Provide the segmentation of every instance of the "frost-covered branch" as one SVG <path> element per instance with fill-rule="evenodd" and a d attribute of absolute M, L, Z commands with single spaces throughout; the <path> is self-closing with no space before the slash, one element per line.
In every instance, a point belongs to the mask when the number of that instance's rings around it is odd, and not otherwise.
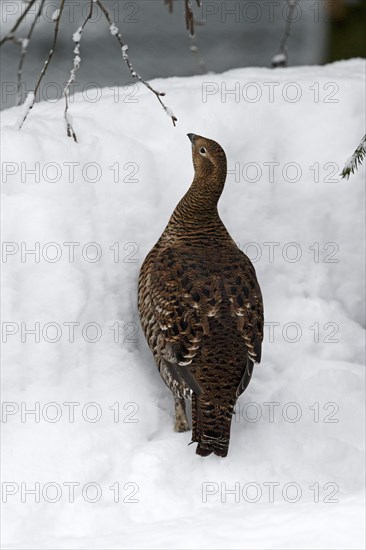
<path fill-rule="evenodd" d="M 21 102 L 21 91 L 22 71 L 29 44 L 35 27 L 42 13 L 43 8 L 46 0 L 41 0 L 40 6 L 34 19 L 32 23 L 26 38 L 17 39 L 21 46 L 21 52 L 18 66 L 17 71 L 17 96 L 16 103 L 18 106 Z"/>
<path fill-rule="evenodd" d="M 68 111 L 69 106 L 69 102 L 70 86 L 74 82 L 76 77 L 76 73 L 80 66 L 81 59 L 80 54 L 80 44 L 82 33 L 88 21 L 92 18 L 95 1 L 91 0 L 90 1 L 89 11 L 83 23 L 82 24 L 73 35 L 73 41 L 75 46 L 73 51 L 74 55 L 73 63 L 73 67 L 70 72 L 69 78 L 63 92 L 65 99 L 65 105 L 64 116 L 66 124 L 67 134 L 69 137 L 73 137 L 74 141 L 77 142 L 77 138 L 74 130 L 72 124 L 70 115 Z"/>
<path fill-rule="evenodd" d="M 46 72 L 50 62 L 53 56 L 57 42 L 58 34 L 59 30 L 59 26 L 65 2 L 65 0 L 61 0 L 60 8 L 59 8 L 53 13 L 52 18 L 55 22 L 55 27 L 53 41 L 51 48 L 49 52 L 48 57 L 44 64 L 39 78 L 36 84 L 34 92 L 28 94 L 26 102 L 28 108 L 24 112 L 23 118 L 19 125 L 19 130 L 21 129 L 30 111 L 33 107 L 35 102 L 37 93 L 42 80 Z"/>
<path fill-rule="evenodd" d="M 280 44 L 279 51 L 272 57 L 271 64 L 272 68 L 287 67 L 288 63 L 288 51 L 287 42 L 289 37 L 291 33 L 292 20 L 292 16 L 296 5 L 296 0 L 287 0 L 288 7 L 288 11 L 284 33 Z"/>
<path fill-rule="evenodd" d="M 106 9 L 101 0 L 96 0 L 97 4 L 101 9 L 104 15 L 108 22 L 111 34 L 116 37 L 120 45 L 123 59 L 130 71 L 132 77 L 137 79 L 146 87 L 153 93 L 154 93 L 164 110 L 172 120 L 174 127 L 177 120 L 174 114 L 169 107 L 165 105 L 161 99 L 162 96 L 166 96 L 164 92 L 160 92 L 156 90 L 136 72 L 129 58 L 128 51 L 128 45 L 123 42 L 122 36 L 118 28 L 112 18 L 108 10 Z"/>
<path fill-rule="evenodd" d="M 0 41 L 0 46 L 2 46 L 6 41 L 10 40 L 14 40 L 14 33 L 25 17 L 34 4 L 35 4 L 36 0 L 30 0 L 26 8 L 22 14 L 19 17 L 7 35 L 3 37 Z"/>
<path fill-rule="evenodd" d="M 352 156 L 347 160 L 341 173 L 342 178 L 346 178 L 349 179 L 350 175 L 354 173 L 361 165 L 366 155 L 366 135 L 365 135 L 356 149 Z"/>
<path fill-rule="evenodd" d="M 76 78 L 76 74 L 80 66 L 80 41 L 83 30 L 95 11 L 94 4 L 100 8 L 108 23 L 110 32 L 117 40 L 120 46 L 123 60 L 126 64 L 132 77 L 136 79 L 154 94 L 162 107 L 172 121 L 175 127 L 177 119 L 173 112 L 162 100 L 166 94 L 153 88 L 134 68 L 128 55 L 128 45 L 124 43 L 122 36 L 108 9 L 104 5 L 104 0 L 90 0 L 89 12 L 82 24 L 73 35 L 74 45 L 74 52 L 73 65 L 63 91 L 65 102 L 64 116 L 68 135 L 78 141 L 73 127 L 69 110 L 70 88 Z M 0 41 L 0 45 L 10 40 L 22 47 L 17 72 L 17 96 L 16 101 L 18 105 L 21 101 L 22 72 L 28 47 L 35 27 L 48 0 L 39 0 L 39 7 L 26 37 L 19 37 L 14 34 L 31 8 L 36 4 L 37 0 L 28 0 L 28 4 L 11 29 L 4 38 Z M 21 129 L 36 101 L 37 93 L 54 54 L 58 39 L 60 23 L 66 0 L 59 0 L 59 6 L 51 17 L 55 24 L 52 44 L 39 76 L 32 91 L 26 97 L 18 124 L 18 128 Z M 192 35 L 191 50 L 197 57 L 199 65 L 202 71 L 206 70 L 203 60 L 194 41 L 193 32 L 194 24 L 192 4 L 192 0 L 185 0 L 186 25 Z M 166 0 L 171 10 L 173 0 Z M 198 7 L 202 1 L 196 0 Z"/>

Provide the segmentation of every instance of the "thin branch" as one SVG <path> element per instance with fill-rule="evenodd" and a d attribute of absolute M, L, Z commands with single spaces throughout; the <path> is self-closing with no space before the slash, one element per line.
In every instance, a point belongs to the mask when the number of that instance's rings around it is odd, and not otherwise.
<path fill-rule="evenodd" d="M 49 52 L 48 57 L 44 64 L 39 78 L 36 84 L 32 100 L 29 104 L 28 108 L 24 114 L 23 118 L 19 125 L 19 130 L 21 129 L 30 111 L 33 107 L 36 99 L 36 95 L 40 86 L 42 80 L 46 72 L 54 53 L 57 41 L 58 36 L 59 26 L 65 2 L 65 0 L 61 0 L 60 8 L 56 10 L 53 16 L 56 22 L 55 27 L 53 41 L 51 48 Z"/>
<path fill-rule="evenodd" d="M 90 0 L 89 12 L 88 12 L 87 16 L 82 24 L 73 35 L 73 40 L 75 45 L 73 53 L 75 54 L 73 64 L 68 81 L 63 91 L 63 94 L 65 98 L 65 105 L 64 116 L 66 124 L 67 134 L 69 137 L 73 137 L 74 141 L 77 142 L 77 137 L 72 125 L 70 116 L 68 112 L 69 104 L 69 100 L 70 88 L 71 84 L 75 81 L 76 73 L 80 66 L 81 59 L 80 56 L 80 44 L 82 33 L 86 25 L 91 18 L 93 14 L 94 4 L 95 4 L 93 0 Z"/>
<path fill-rule="evenodd" d="M 166 96 L 164 92 L 160 92 L 156 90 L 146 81 L 137 73 L 132 65 L 128 55 L 128 45 L 124 43 L 121 35 L 118 28 L 113 21 L 108 11 L 103 4 L 101 0 L 96 0 L 96 2 L 101 9 L 103 13 L 109 24 L 110 31 L 112 35 L 116 37 L 121 47 L 122 56 L 124 61 L 129 69 L 132 77 L 136 78 L 146 87 L 152 92 L 154 93 L 164 110 L 172 120 L 174 127 L 177 119 L 169 107 L 165 105 L 161 99 L 162 96 Z"/>
<path fill-rule="evenodd" d="M 287 67 L 288 63 L 288 51 L 287 42 L 289 37 L 291 33 L 292 21 L 292 15 L 296 5 L 296 0 L 287 0 L 288 8 L 289 9 L 285 27 L 284 34 L 281 41 L 278 53 L 273 56 L 271 63 L 272 68 Z"/>
<path fill-rule="evenodd" d="M 191 44 L 190 47 L 191 52 L 195 55 L 197 62 L 198 65 L 203 75 L 207 73 L 207 69 L 204 58 L 202 56 L 197 44 L 196 40 L 195 35 L 190 35 Z"/>
<path fill-rule="evenodd" d="M 356 149 L 352 156 L 347 160 L 343 169 L 340 175 L 344 178 L 349 179 L 350 175 L 354 173 L 361 165 L 366 155 L 366 135 L 365 135 Z"/>
<path fill-rule="evenodd" d="M 193 54 L 196 58 L 197 63 L 200 69 L 203 74 L 207 73 L 207 68 L 204 60 L 198 48 L 196 40 L 194 31 L 195 25 L 199 26 L 204 24 L 203 22 L 197 21 L 194 17 L 191 0 L 185 0 L 185 15 L 186 27 L 189 32 L 191 42 L 190 49 Z M 173 12 L 173 0 L 165 0 L 165 5 L 167 5 L 169 10 L 169 14 Z M 201 7 L 201 0 L 196 0 L 198 7 Z"/>
<path fill-rule="evenodd" d="M 185 18 L 186 28 L 189 32 L 192 37 L 194 34 L 194 23 L 195 25 L 193 10 L 192 5 L 192 1 L 190 0 L 185 0 Z M 174 12 L 173 11 L 173 0 L 165 0 L 165 5 L 167 5 L 170 13 Z M 201 8 L 201 0 L 196 0 L 197 6 Z"/>
<path fill-rule="evenodd" d="M 195 35 L 194 34 L 194 19 L 192 5 L 191 0 L 185 0 L 185 16 L 186 28 L 190 33 L 191 36 Z"/>
<path fill-rule="evenodd" d="M 17 98 L 16 103 L 18 106 L 21 102 L 21 89 L 22 71 L 25 59 L 27 53 L 27 49 L 33 33 L 35 27 L 41 15 L 45 1 L 46 0 L 42 0 L 39 7 L 38 11 L 33 21 L 28 33 L 27 37 L 24 39 L 19 39 L 21 46 L 21 53 L 17 71 Z"/>
<path fill-rule="evenodd" d="M 173 0 L 165 0 L 165 5 L 169 6 L 168 7 L 169 13 L 173 13 Z"/>
<path fill-rule="evenodd" d="M 1 46 L 8 40 L 13 40 L 14 38 L 14 33 L 27 14 L 31 7 L 35 4 L 36 0 L 30 0 L 29 4 L 21 15 L 17 20 L 16 22 L 12 28 L 9 32 L 4 38 L 0 40 L 0 46 Z"/>

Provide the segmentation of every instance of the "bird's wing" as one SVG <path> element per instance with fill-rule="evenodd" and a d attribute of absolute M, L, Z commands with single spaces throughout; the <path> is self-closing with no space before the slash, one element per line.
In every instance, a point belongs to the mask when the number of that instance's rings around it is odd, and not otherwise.
<path fill-rule="evenodd" d="M 261 359 L 261 348 L 263 337 L 263 326 L 264 322 L 262 294 L 257 280 L 254 268 L 247 256 L 238 249 L 238 254 L 227 267 L 224 274 L 223 281 L 226 296 L 230 304 L 230 316 L 236 319 L 236 329 L 241 335 L 245 342 L 250 359 L 255 363 L 259 363 Z"/>
<path fill-rule="evenodd" d="M 254 267 L 248 257 L 238 249 L 235 259 L 226 268 L 223 283 L 226 296 L 230 304 L 230 314 L 232 318 L 236 319 L 236 329 L 243 339 L 247 350 L 247 356 L 246 367 L 237 389 L 237 396 L 244 392 L 250 381 L 253 370 L 254 363 L 260 363 L 263 334 L 264 319 L 262 294 L 257 280 Z"/>
<path fill-rule="evenodd" d="M 209 333 L 209 318 L 215 315 L 219 309 L 222 298 L 218 278 L 205 271 L 200 258 L 187 252 L 183 253 L 172 248 L 166 248 L 160 251 L 154 262 L 154 267 L 150 271 L 149 278 L 150 297 L 153 306 L 155 319 L 159 326 L 160 330 L 157 343 L 158 353 L 171 367 L 171 374 L 175 379 L 177 371 L 192 390 L 199 395 L 202 391 L 191 370 L 190 366 L 200 349 L 202 338 Z"/>

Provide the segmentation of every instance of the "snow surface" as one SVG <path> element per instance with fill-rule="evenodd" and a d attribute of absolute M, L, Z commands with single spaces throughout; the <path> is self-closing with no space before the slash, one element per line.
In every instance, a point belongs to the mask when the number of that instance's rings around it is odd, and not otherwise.
<path fill-rule="evenodd" d="M 14 414 L 2 415 L 3 482 L 2 533 L 4 548 L 165 548 L 318 549 L 363 548 L 364 424 L 364 294 L 364 165 L 347 181 L 338 177 L 344 162 L 364 134 L 364 61 L 353 60 L 325 66 L 270 70 L 254 68 L 232 70 L 224 74 L 153 81 L 153 86 L 164 91 L 179 120 L 174 129 L 152 93 L 143 88 L 104 90 L 97 103 L 77 95 L 69 106 L 79 144 L 65 136 L 62 102 L 36 104 L 20 132 L 15 127 L 21 108 L 12 108 L 2 114 L 4 239 L 8 254 L 3 273 L 3 329 L 14 332 L 3 345 L 3 407 Z M 163 231 L 171 212 L 190 184 L 193 172 L 188 131 L 218 140 L 227 152 L 229 173 L 219 212 L 232 235 L 253 259 L 262 253 L 255 265 L 264 296 L 266 322 L 277 323 L 273 339 L 266 328 L 262 364 L 256 368 L 250 387 L 239 400 L 227 459 L 197 457 L 190 433 L 173 433 L 173 399 L 159 377 L 141 331 L 137 332 L 136 285 L 141 261 Z M 21 258 L 20 249 L 33 248 L 38 241 L 41 252 L 38 263 L 31 254 Z M 97 323 L 103 335 L 96 343 L 87 342 L 97 333 L 90 324 L 84 339 L 81 330 L 89 323 Z M 40 499 L 20 491 L 22 481 L 27 489 L 40 482 Z M 36 407 L 42 409 L 38 423 L 32 415 L 21 416 L 20 409 Z M 296 83 L 303 95 L 296 103 L 283 99 L 298 92 L 288 83 Z M 40 322 L 40 342 L 23 330 L 33 328 Z M 232 94 L 222 101 L 225 89 L 240 87 L 240 100 Z M 243 99 L 243 94 L 254 96 L 259 87 L 263 97 L 256 102 Z M 72 503 L 65 483 L 78 483 Z M 208 81 L 218 92 L 202 100 Z M 118 321 L 121 327 L 119 344 L 110 328 Z M 68 324 L 75 322 L 75 341 L 70 342 Z M 269 83 L 274 83 L 274 101 L 269 100 Z M 119 503 L 110 488 L 120 486 Z M 39 181 L 25 170 L 40 170 Z M 73 262 L 69 261 L 70 244 L 75 243 Z M 90 502 L 98 489 L 103 492 L 97 502 Z M 74 402 L 74 423 L 69 418 L 71 406 Z M 297 167 L 301 167 L 301 177 L 295 182 Z M 119 422 L 113 415 L 119 403 Z M 298 262 L 288 261 L 301 251 Z M 225 495 L 225 487 L 239 492 Z M 114 181 L 118 165 L 120 182 Z M 59 261 L 50 261 L 61 252 Z"/>

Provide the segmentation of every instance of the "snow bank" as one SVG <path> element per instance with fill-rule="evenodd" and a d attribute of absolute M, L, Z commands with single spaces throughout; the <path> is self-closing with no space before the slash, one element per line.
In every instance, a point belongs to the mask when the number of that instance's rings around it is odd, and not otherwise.
<path fill-rule="evenodd" d="M 364 133 L 364 61 L 354 60 L 321 67 L 270 70 L 253 68 L 233 70 L 224 74 L 153 81 L 154 87 L 166 92 L 166 101 L 179 118 L 175 129 L 152 95 L 143 88 L 103 89 L 101 97 L 76 96 L 69 106 L 79 144 L 65 137 L 62 103 L 36 104 L 20 133 L 15 127 L 21 109 L 12 108 L 2 114 L 3 148 L 3 359 L 3 548 L 362 548 L 364 416 L 363 348 L 364 338 L 364 166 L 348 182 L 339 178 L 342 167 Z M 219 212 L 232 235 L 253 260 L 264 295 L 266 326 L 263 360 L 237 407 L 228 459 L 198 458 L 189 444 L 191 434 L 174 434 L 172 398 L 157 373 L 138 325 L 136 302 L 137 277 L 141 261 L 162 232 L 175 205 L 189 186 L 193 174 L 188 131 L 218 140 L 227 152 L 229 173 Z"/>

